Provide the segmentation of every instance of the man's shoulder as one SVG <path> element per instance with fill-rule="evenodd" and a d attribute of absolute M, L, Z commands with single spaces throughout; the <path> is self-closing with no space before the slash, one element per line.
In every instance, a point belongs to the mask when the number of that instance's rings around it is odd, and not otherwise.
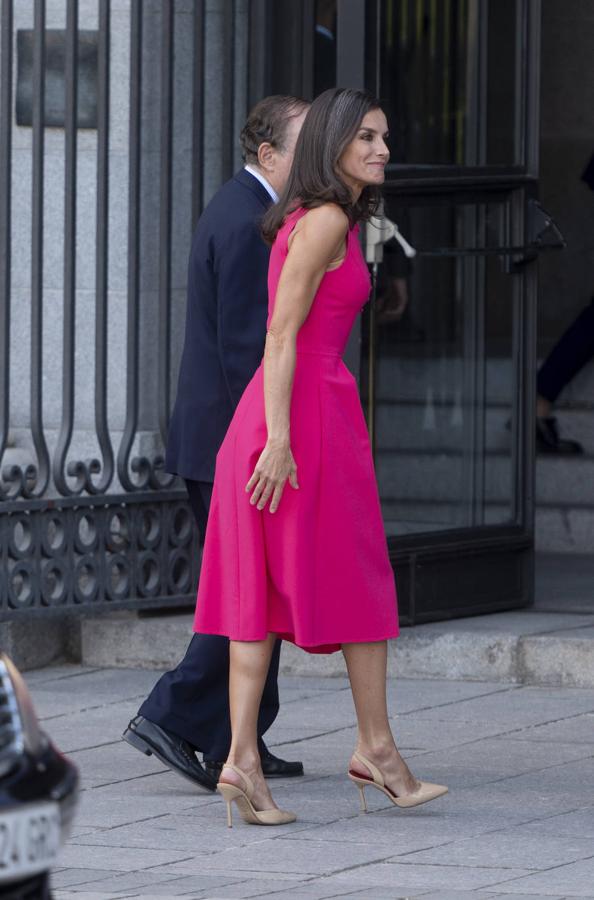
<path fill-rule="evenodd" d="M 264 213 L 266 207 L 263 203 L 260 188 L 263 190 L 255 178 L 247 173 L 245 179 L 240 171 L 221 186 L 211 198 L 202 215 L 201 219 L 207 220 L 224 216 L 227 221 L 230 217 L 234 219 L 239 217 L 247 221 L 253 221 Z M 251 181 L 258 185 L 258 190 L 252 189 Z"/>
<path fill-rule="evenodd" d="M 208 253 L 216 255 L 221 247 L 228 249 L 231 245 L 238 247 L 249 247 L 255 252 L 261 245 L 262 251 L 269 252 L 261 233 L 261 222 L 266 208 L 239 182 L 233 183 L 233 178 L 222 186 L 212 198 L 199 219 L 193 237 L 193 247 L 195 252 L 198 248 L 209 248 Z"/>

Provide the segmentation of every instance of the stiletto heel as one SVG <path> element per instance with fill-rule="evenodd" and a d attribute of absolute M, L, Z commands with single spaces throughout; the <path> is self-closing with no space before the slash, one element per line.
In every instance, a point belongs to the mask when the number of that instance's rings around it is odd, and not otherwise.
<path fill-rule="evenodd" d="M 367 776 L 349 769 L 348 776 L 356 785 L 360 792 L 362 810 L 367 811 L 367 806 L 364 794 L 365 787 L 370 786 L 382 791 L 391 801 L 395 805 L 401 808 L 408 808 L 423 804 L 444 795 L 448 790 L 447 786 L 420 781 L 420 787 L 417 791 L 404 795 L 397 796 L 385 783 L 384 777 L 379 769 L 369 760 L 360 753 L 354 752 L 354 756 L 356 760 L 367 768 L 372 775 Z"/>
<path fill-rule="evenodd" d="M 360 801 L 361 811 L 367 813 L 368 811 L 365 795 L 364 790 L 365 792 L 365 787 L 359 783 L 357 786 L 359 790 L 360 794 Z"/>
<path fill-rule="evenodd" d="M 278 809 L 256 810 L 252 802 L 254 790 L 253 782 L 248 775 L 239 768 L 226 762 L 222 769 L 229 768 L 241 777 L 245 784 L 245 790 L 234 784 L 219 780 L 217 787 L 227 805 L 227 821 L 228 827 L 232 827 L 232 817 L 231 804 L 235 801 L 242 819 L 250 824 L 265 825 L 279 825 L 291 823 L 296 820 L 296 815 L 291 812 Z"/>

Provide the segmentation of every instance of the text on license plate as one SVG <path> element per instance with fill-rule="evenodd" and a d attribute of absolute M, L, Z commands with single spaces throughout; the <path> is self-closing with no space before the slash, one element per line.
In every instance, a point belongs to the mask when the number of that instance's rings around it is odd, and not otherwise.
<path fill-rule="evenodd" d="M 50 868 L 56 858 L 60 844 L 60 813 L 58 803 L 43 803 L 41 804 L 29 804 L 19 809 L 0 811 L 0 884 L 21 875 L 32 875 Z"/>

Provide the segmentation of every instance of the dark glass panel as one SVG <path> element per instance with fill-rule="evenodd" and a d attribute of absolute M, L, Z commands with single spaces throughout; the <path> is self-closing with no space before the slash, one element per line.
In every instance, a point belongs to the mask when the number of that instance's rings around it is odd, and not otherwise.
<path fill-rule="evenodd" d="M 377 4 L 370 2 L 368 12 L 368 55 L 375 57 L 375 67 L 368 66 L 369 84 L 380 96 L 389 121 L 392 137 L 392 163 L 471 166 L 520 163 L 521 144 L 517 115 L 521 92 L 515 88 L 519 77 L 522 43 L 521 24 L 517 0 L 500 0 L 488 3 L 476 0 L 383 0 Z"/>
<path fill-rule="evenodd" d="M 314 96 L 336 85 L 336 38 L 337 4 L 336 0 L 316 0 L 315 7 L 314 67 Z"/>
<path fill-rule="evenodd" d="M 414 246 L 426 251 L 409 261 L 395 241 L 388 242 L 378 276 L 374 364 L 376 465 L 387 536 L 513 522 L 516 512 L 512 432 L 515 379 L 512 304 L 517 281 L 507 273 L 507 258 L 492 251 L 505 244 L 506 202 L 452 203 L 451 198 L 419 201 L 412 207 L 393 197 L 385 210 Z M 369 371 L 369 315 L 363 329 L 363 373 Z M 463 251 L 493 249 L 477 256 Z M 369 380 L 364 383 L 364 401 L 368 398 Z"/>

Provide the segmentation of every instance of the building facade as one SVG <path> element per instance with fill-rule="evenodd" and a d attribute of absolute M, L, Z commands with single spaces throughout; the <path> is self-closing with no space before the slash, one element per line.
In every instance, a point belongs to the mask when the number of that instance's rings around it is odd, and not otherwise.
<path fill-rule="evenodd" d="M 331 85 L 366 87 L 380 97 L 390 125 L 392 155 L 386 178 L 383 227 L 366 229 L 365 248 L 375 281 L 374 295 L 348 347 L 347 362 L 357 377 L 372 439 L 388 544 L 396 574 L 402 624 L 529 605 L 532 601 L 535 498 L 533 428 L 539 257 L 562 245 L 562 237 L 539 201 L 541 13 L 539 0 L 214 0 L 35 0 L 25 4 L 1 0 L 0 121 L 0 497 L 1 611 L 3 618 L 77 609 L 192 605 L 199 566 L 193 525 L 181 485 L 163 471 L 163 454 L 183 337 L 186 267 L 193 225 L 216 188 L 241 165 L 237 136 L 249 106 L 268 93 L 294 93 L 310 98 Z M 395 223 L 416 253 L 389 236 L 388 222 Z"/>

